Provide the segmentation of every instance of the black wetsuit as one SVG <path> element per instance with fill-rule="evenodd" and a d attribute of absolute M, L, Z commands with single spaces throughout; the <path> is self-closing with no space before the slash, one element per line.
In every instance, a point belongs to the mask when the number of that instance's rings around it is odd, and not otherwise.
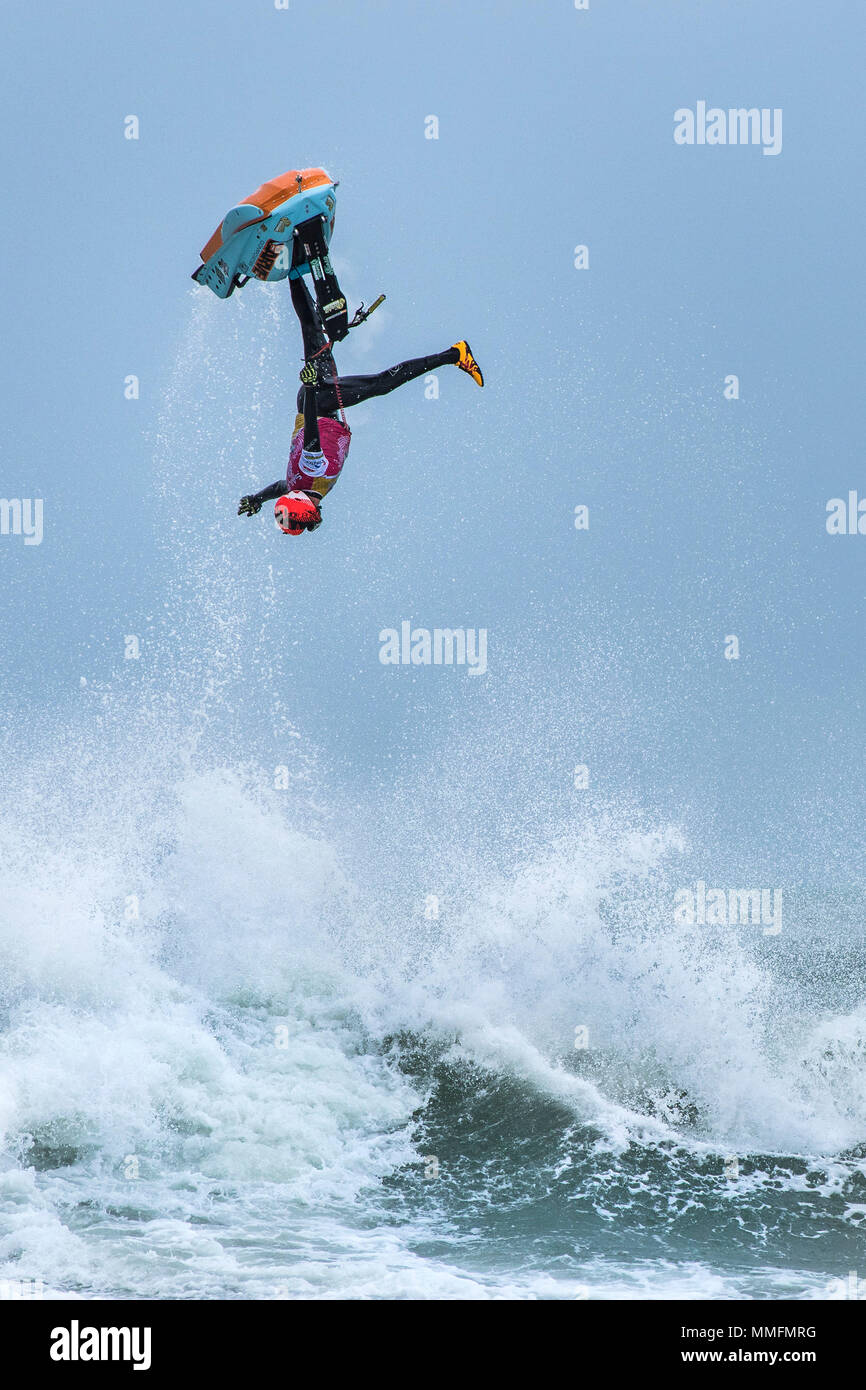
<path fill-rule="evenodd" d="M 445 365 L 456 365 L 460 355 L 456 348 L 450 348 L 443 352 L 403 362 L 380 373 L 369 375 L 339 376 L 315 306 L 303 277 L 290 280 L 291 298 L 301 326 L 305 361 L 315 361 L 317 369 L 317 381 L 315 385 L 302 386 L 298 393 L 297 408 L 304 417 L 304 449 L 314 451 L 319 450 L 318 418 L 323 417 L 337 418 L 341 406 L 348 408 L 372 398 L 386 395 L 400 386 Z M 279 497 L 285 489 L 287 481 L 283 478 L 253 496 L 262 502 Z"/>
<path fill-rule="evenodd" d="M 441 353 L 407 361 L 377 374 L 339 377 L 339 400 L 335 384 L 338 374 L 332 353 L 326 346 L 327 341 L 311 296 L 303 278 L 290 280 L 292 301 L 301 326 L 305 361 L 315 360 L 318 370 L 317 392 L 318 416 L 337 416 L 341 401 L 345 409 L 371 398 L 386 395 L 398 387 L 440 367 L 459 362 L 459 352 L 452 348 Z M 302 387 L 298 395 L 298 411 L 307 414 L 305 395 L 310 388 Z"/>

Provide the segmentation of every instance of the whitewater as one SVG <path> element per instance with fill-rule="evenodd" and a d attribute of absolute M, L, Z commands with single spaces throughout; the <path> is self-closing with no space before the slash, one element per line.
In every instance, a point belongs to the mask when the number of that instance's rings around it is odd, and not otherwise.
<path fill-rule="evenodd" d="M 146 660 L 100 676 L 84 672 L 67 708 L 35 717 L 27 738 L 5 738 L 0 857 L 0 1276 L 10 1297 L 40 1281 L 47 1298 L 352 1299 L 834 1298 L 861 1260 L 866 1204 L 866 1007 L 846 983 L 863 971 L 863 937 L 844 936 L 831 897 L 815 906 L 810 927 L 822 956 L 742 928 L 696 929 L 673 921 L 674 892 L 690 879 L 689 825 L 665 825 L 623 798 L 592 814 L 561 810 L 528 781 L 500 800 L 489 746 L 464 766 L 460 789 L 443 790 L 430 768 L 449 764 L 447 740 L 386 789 L 349 787 L 316 735 L 316 711 L 294 697 L 292 672 L 310 648 L 275 650 L 274 636 L 292 563 L 310 584 L 316 550 L 294 560 L 269 531 L 236 533 L 231 512 L 190 521 L 185 480 L 206 462 L 213 489 L 231 500 L 263 473 L 273 361 L 292 332 L 280 294 L 263 287 L 256 301 L 227 307 L 194 290 L 154 445 L 154 486 L 165 504 L 164 602 L 146 633 Z M 505 696 L 488 743 L 507 742 L 522 714 Z"/>

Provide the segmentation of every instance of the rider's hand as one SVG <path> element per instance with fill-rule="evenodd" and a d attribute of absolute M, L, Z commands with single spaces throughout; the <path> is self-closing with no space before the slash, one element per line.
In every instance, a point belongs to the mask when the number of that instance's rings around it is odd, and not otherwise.
<path fill-rule="evenodd" d="M 310 361 L 305 363 L 300 373 L 300 380 L 305 385 L 316 385 L 317 381 L 317 368 L 314 362 Z"/>
<path fill-rule="evenodd" d="M 238 516 L 247 515 L 252 516 L 257 514 L 262 508 L 262 501 L 254 495 L 248 495 L 241 498 L 238 507 Z"/>

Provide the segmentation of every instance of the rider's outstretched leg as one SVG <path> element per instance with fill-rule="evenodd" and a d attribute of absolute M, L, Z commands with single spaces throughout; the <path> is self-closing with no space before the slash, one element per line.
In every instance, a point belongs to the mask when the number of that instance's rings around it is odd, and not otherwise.
<path fill-rule="evenodd" d="M 406 361 L 377 374 L 339 377 L 339 397 L 346 408 L 363 402 L 372 398 L 386 395 L 403 385 L 445 365 L 458 365 L 460 352 L 455 348 L 449 348 L 444 352 Z M 333 378 L 327 375 L 319 380 L 319 409 L 321 414 L 334 414 L 340 406 Z"/>

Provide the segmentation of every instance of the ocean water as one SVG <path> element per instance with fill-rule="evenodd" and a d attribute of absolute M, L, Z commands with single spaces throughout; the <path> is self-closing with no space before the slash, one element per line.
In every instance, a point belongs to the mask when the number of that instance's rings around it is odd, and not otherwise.
<path fill-rule="evenodd" d="M 622 799 L 580 815 L 523 783 L 506 796 L 483 749 L 445 793 L 425 765 L 402 771 L 388 790 L 347 785 L 314 738 L 315 710 L 296 705 L 286 664 L 304 658 L 273 639 L 283 591 L 260 547 L 256 584 L 241 584 L 236 547 L 256 544 L 215 515 L 194 531 L 178 499 L 203 459 L 243 492 L 255 471 L 270 353 L 286 325 L 276 297 L 265 294 L 214 331 L 216 304 L 194 292 L 154 450 L 154 478 L 166 501 L 165 602 L 147 630 L 148 660 L 93 679 L 4 751 L 5 798 L 0 833 L 0 1277 L 7 1292 L 40 1280 L 46 1296 L 175 1299 L 830 1298 L 850 1296 L 850 1272 L 861 1270 L 866 1204 L 866 1011 L 860 992 L 866 939 L 854 905 L 836 891 L 792 884 L 785 931 L 777 940 L 752 927 L 694 928 L 673 921 L 673 894 L 694 876 L 689 826 L 665 824 Z M 237 421 L 208 423 L 207 408 L 233 372 L 230 337 L 253 331 L 264 346 L 249 362 Z M 490 739 L 508 740 L 516 716 L 505 699 Z"/>

